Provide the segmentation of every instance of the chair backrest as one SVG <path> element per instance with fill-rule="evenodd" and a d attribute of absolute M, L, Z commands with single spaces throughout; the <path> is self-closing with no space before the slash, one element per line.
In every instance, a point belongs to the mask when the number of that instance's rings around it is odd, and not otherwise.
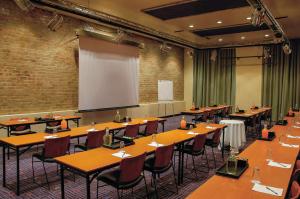
<path fill-rule="evenodd" d="M 140 176 L 142 171 L 143 171 L 144 163 L 146 157 L 146 153 L 143 153 L 143 154 L 133 157 L 122 159 L 121 163 L 120 164 L 120 172 L 119 183 L 123 184 L 125 183 L 129 183 L 135 180 Z"/>
<path fill-rule="evenodd" d="M 52 122 L 47 122 L 46 125 L 46 127 L 57 127 L 61 125 L 61 121 L 50 121 Z"/>
<path fill-rule="evenodd" d="M 124 136 L 130 137 L 134 138 L 137 137 L 139 130 L 139 126 L 141 125 L 137 124 L 132 124 L 134 125 L 128 125 L 126 126 Z"/>
<path fill-rule="evenodd" d="M 29 130 L 31 129 L 30 125 L 24 124 L 26 125 L 21 125 L 11 126 L 11 131 L 18 131 L 16 132 L 20 131 L 24 131 Z"/>
<path fill-rule="evenodd" d="M 214 133 L 212 139 L 213 143 L 215 144 L 219 144 L 220 143 L 221 129 L 217 129 Z"/>
<path fill-rule="evenodd" d="M 70 136 L 67 136 L 58 138 L 51 139 L 47 139 L 45 140 L 44 149 L 44 156 L 47 158 L 53 158 L 65 155 L 68 152 L 69 148 L 70 140 Z"/>
<path fill-rule="evenodd" d="M 103 131 L 92 131 L 88 133 L 86 141 L 86 147 L 89 149 L 98 148 L 96 147 L 101 147 L 103 143 L 103 138 L 105 134 L 105 130 L 101 130 Z"/>
<path fill-rule="evenodd" d="M 202 150 L 204 147 L 206 140 L 206 134 L 201 134 L 197 135 L 194 139 L 193 146 L 193 151 L 196 152 L 202 151 Z"/>
<path fill-rule="evenodd" d="M 158 125 L 158 121 L 156 120 L 152 120 L 154 121 L 149 121 L 146 123 L 145 134 L 146 135 L 151 135 L 155 133 L 157 133 Z"/>
<path fill-rule="evenodd" d="M 154 167 L 157 168 L 163 168 L 169 166 L 172 160 L 174 149 L 174 144 L 173 144 L 165 146 L 159 147 L 158 147 L 155 152 L 155 158 Z"/>
<path fill-rule="evenodd" d="M 291 186 L 290 195 L 290 199 L 298 199 L 300 196 L 300 187 L 298 182 L 297 181 L 293 181 Z"/>
<path fill-rule="evenodd" d="M 293 173 L 291 180 L 292 181 L 298 181 L 296 182 L 300 183 L 300 169 L 297 168 L 297 165 L 296 168 Z"/>

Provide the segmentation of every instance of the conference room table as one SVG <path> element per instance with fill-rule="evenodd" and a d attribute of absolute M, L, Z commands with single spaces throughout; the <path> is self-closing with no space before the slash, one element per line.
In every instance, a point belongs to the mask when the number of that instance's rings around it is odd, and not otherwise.
<path fill-rule="evenodd" d="M 199 116 L 206 114 L 210 114 L 220 111 L 224 111 L 222 110 L 232 107 L 229 105 L 218 105 L 220 106 L 208 107 L 203 107 L 198 109 L 200 110 L 188 110 L 181 112 L 182 114 L 187 115 L 191 115 L 195 117 L 195 120 L 197 120 Z"/>
<path fill-rule="evenodd" d="M 15 126 L 24 125 L 32 125 L 41 124 L 49 122 L 62 121 L 64 118 L 67 122 L 67 126 L 69 129 L 69 121 L 73 121 L 77 126 L 78 128 L 79 124 L 79 120 L 82 118 L 79 116 L 64 116 L 56 115 L 58 116 L 54 116 L 51 120 L 47 119 L 36 120 L 35 118 L 20 118 L 12 119 L 8 120 L 0 121 L 0 126 L 7 129 L 7 137 L 9 137 L 11 132 L 11 127 Z"/>
<path fill-rule="evenodd" d="M 254 117 L 255 116 L 265 114 L 268 112 L 271 112 L 272 108 L 268 107 L 262 107 L 262 108 L 246 110 L 244 113 L 233 113 L 228 116 L 232 119 L 235 119 L 248 120 Z"/>
<path fill-rule="evenodd" d="M 271 130 L 276 133 L 276 138 L 272 141 L 265 141 L 257 140 L 253 143 L 241 153 L 240 153 L 238 157 L 247 158 L 249 163 L 249 167 L 242 175 L 239 179 L 235 179 L 216 175 L 212 177 L 187 197 L 188 199 L 205 198 L 215 199 L 219 198 L 228 199 L 236 198 L 251 199 L 285 198 L 288 190 L 290 180 L 293 172 L 293 168 L 299 152 L 299 148 L 288 147 L 282 146 L 279 142 L 279 137 L 289 135 L 300 136 L 300 128 L 289 128 L 292 127 L 291 121 L 287 126 L 274 125 Z M 253 170 L 257 166 L 260 170 L 260 180 L 263 185 L 279 188 L 283 188 L 283 192 L 282 196 L 276 196 L 258 192 L 251 190 L 254 184 L 251 182 L 252 178 Z M 277 162 L 291 164 L 291 168 L 286 168 L 272 167 L 267 165 L 268 154 L 268 150 L 271 150 L 272 154 L 272 160 Z M 282 142 L 289 144 L 300 145 L 300 139 L 296 138 L 287 138 Z M 290 122 L 291 118 L 285 118 Z"/>
<path fill-rule="evenodd" d="M 61 174 L 61 199 L 65 198 L 64 179 L 64 171 L 67 170 L 79 175 L 86 179 L 86 198 L 91 198 L 90 186 L 91 182 L 103 171 L 119 165 L 122 159 L 118 157 L 112 155 L 120 150 L 120 149 L 113 150 L 102 147 L 90 150 L 69 155 L 62 156 L 55 159 L 60 166 Z M 222 129 L 226 127 L 226 125 L 214 124 L 202 123 L 197 125 L 197 127 L 191 130 L 180 130 L 178 129 L 160 133 L 156 135 L 156 142 L 160 144 L 167 145 L 174 144 L 178 147 L 179 155 L 178 165 L 177 182 L 179 185 L 183 183 L 184 154 L 181 150 L 185 142 L 192 140 L 196 135 L 188 133 L 191 131 L 198 134 L 209 134 L 214 132 L 218 129 Z M 134 140 L 135 144 L 124 148 L 122 150 L 125 150 L 126 154 L 130 154 L 131 156 L 135 156 L 144 153 L 153 154 L 157 148 L 149 145 L 152 141 L 151 135 L 146 137 L 142 137 Z"/>
<path fill-rule="evenodd" d="M 20 156 L 34 146 L 39 145 L 44 143 L 46 138 L 45 136 L 49 136 L 49 134 L 44 132 L 19 136 L 15 136 L 0 138 L 0 144 L 2 147 L 2 154 L 3 158 L 2 162 L 3 168 L 3 187 L 6 187 L 6 149 L 12 149 L 16 151 L 16 179 L 17 183 L 16 188 L 16 194 L 20 196 Z M 69 136 L 72 138 L 77 138 L 86 136 L 88 134 L 88 130 L 92 128 L 92 126 L 88 126 L 76 127 L 68 131 L 56 133 L 56 135 L 60 137 Z M 114 131 L 118 131 L 123 129 L 127 126 L 123 123 L 107 122 L 105 123 L 100 123 L 95 125 L 95 129 L 100 130 L 104 130 L 107 126 L 110 130 L 110 133 L 114 133 Z M 136 124 L 145 125 L 149 121 L 154 120 L 158 120 L 162 125 L 164 130 L 164 124 L 166 119 L 152 117 L 140 118 L 132 119 L 132 121 L 125 124 Z"/>

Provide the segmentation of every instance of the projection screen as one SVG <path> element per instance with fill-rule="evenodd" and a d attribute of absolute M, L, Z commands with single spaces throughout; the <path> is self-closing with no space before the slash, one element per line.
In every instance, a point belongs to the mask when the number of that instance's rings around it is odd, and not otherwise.
<path fill-rule="evenodd" d="M 79 93 L 78 108 L 80 112 L 87 111 L 124 107 L 138 106 L 138 77 L 139 55 L 139 48 L 131 46 L 119 44 L 88 37 L 80 37 L 79 42 Z"/>

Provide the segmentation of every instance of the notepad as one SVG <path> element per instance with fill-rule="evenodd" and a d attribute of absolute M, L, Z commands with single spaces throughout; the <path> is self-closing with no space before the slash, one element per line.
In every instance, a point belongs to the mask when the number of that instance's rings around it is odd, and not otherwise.
<path fill-rule="evenodd" d="M 198 135 L 199 133 L 194 132 L 190 131 L 186 134 L 193 135 Z"/>
<path fill-rule="evenodd" d="M 252 189 L 254 191 L 260 192 L 263 193 L 272 195 L 277 196 L 282 196 L 283 190 L 282 188 L 277 188 L 273 187 L 260 184 L 256 183 L 255 183 Z"/>
<path fill-rule="evenodd" d="M 54 139 L 59 137 L 56 135 L 50 135 L 48 136 L 44 136 L 45 139 Z"/>
<path fill-rule="evenodd" d="M 300 139 L 300 136 L 297 136 L 287 135 L 288 138 L 296 139 Z"/>
<path fill-rule="evenodd" d="M 18 122 L 25 122 L 29 120 L 26 119 L 19 119 Z"/>
<path fill-rule="evenodd" d="M 125 151 L 119 151 L 119 152 L 112 154 L 114 156 L 120 158 L 124 158 L 132 156 L 131 155 L 126 153 Z"/>
<path fill-rule="evenodd" d="M 287 169 L 291 168 L 291 164 L 281 163 L 270 160 L 268 164 L 270 166 L 282 168 L 286 168 Z"/>
<path fill-rule="evenodd" d="M 160 144 L 156 142 L 150 142 L 152 143 L 148 144 L 149 146 L 158 147 L 164 146 L 164 144 Z"/>
<path fill-rule="evenodd" d="M 95 131 L 97 130 L 94 128 L 89 129 L 87 130 L 88 132 Z"/>
<path fill-rule="evenodd" d="M 280 144 L 284 147 L 297 148 L 299 148 L 299 145 L 288 144 L 282 143 Z"/>
<path fill-rule="evenodd" d="M 149 121 L 147 120 L 143 120 L 143 123 L 147 123 Z"/>
<path fill-rule="evenodd" d="M 124 123 L 121 125 L 127 126 L 128 124 L 129 123 Z"/>
<path fill-rule="evenodd" d="M 300 126 L 294 126 L 296 125 L 292 126 L 294 128 L 300 128 Z"/>
<path fill-rule="evenodd" d="M 208 129 L 218 129 L 216 127 L 208 126 L 205 127 Z"/>

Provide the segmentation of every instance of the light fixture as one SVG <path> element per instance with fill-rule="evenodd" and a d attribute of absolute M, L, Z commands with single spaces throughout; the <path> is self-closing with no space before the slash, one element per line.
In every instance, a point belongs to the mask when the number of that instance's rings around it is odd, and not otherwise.
<path fill-rule="evenodd" d="M 47 27 L 52 31 L 56 31 L 62 26 L 63 20 L 63 16 L 56 13 L 54 13 L 54 15 L 50 21 L 48 22 Z"/>
<path fill-rule="evenodd" d="M 194 25 L 190 24 L 192 25 L 189 25 L 189 28 L 194 28 Z"/>
<path fill-rule="evenodd" d="M 252 14 L 251 19 L 251 24 L 256 27 L 258 27 L 262 25 L 264 21 L 265 11 L 263 8 L 259 7 L 255 9 Z"/>
<path fill-rule="evenodd" d="M 172 50 L 172 47 L 170 46 L 165 42 L 163 42 L 160 46 L 160 48 L 161 52 L 166 53 L 167 53 Z"/>
<path fill-rule="evenodd" d="M 250 16 L 245 19 L 247 20 L 251 20 L 251 17 Z"/>
<path fill-rule="evenodd" d="M 224 23 L 220 20 L 216 22 L 219 24 L 221 24 Z"/>
<path fill-rule="evenodd" d="M 34 6 L 33 5 L 30 1 L 31 0 L 14 0 L 18 7 L 22 10 L 28 12 L 28 11 L 33 9 Z"/>
<path fill-rule="evenodd" d="M 287 43 L 285 42 L 282 47 L 285 54 L 287 55 L 291 54 L 292 51 L 290 47 L 290 43 Z"/>
<path fill-rule="evenodd" d="M 221 38 L 219 38 L 218 41 L 221 42 L 224 40 Z"/>
<path fill-rule="evenodd" d="M 241 39 L 244 40 L 245 40 L 246 37 L 245 36 L 241 36 Z"/>
<path fill-rule="evenodd" d="M 265 34 L 264 37 L 267 38 L 271 35 L 268 34 Z"/>

